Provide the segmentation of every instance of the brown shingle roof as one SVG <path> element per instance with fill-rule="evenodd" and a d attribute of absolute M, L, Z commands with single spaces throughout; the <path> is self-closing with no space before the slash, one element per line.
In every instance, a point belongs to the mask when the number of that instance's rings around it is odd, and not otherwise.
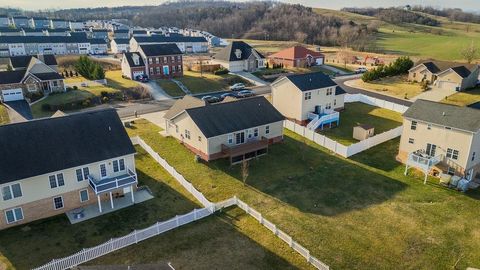
<path fill-rule="evenodd" d="M 306 48 L 302 46 L 293 46 L 295 47 L 288 48 L 278 52 L 269 56 L 269 58 L 280 58 L 292 60 L 297 59 L 302 59 L 307 57 L 307 55 L 310 55 L 314 57 L 321 57 L 324 55 L 319 52 L 316 52 Z"/>

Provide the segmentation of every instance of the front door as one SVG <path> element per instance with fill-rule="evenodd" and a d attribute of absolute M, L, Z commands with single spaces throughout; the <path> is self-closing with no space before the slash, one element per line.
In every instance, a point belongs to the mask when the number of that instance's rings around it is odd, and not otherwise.
<path fill-rule="evenodd" d="M 436 146 L 437 145 L 433 144 L 428 143 L 426 149 L 426 154 L 430 156 L 434 157 L 436 152 Z"/>
<path fill-rule="evenodd" d="M 170 75 L 169 74 L 169 67 L 167 66 L 163 66 L 163 74 L 166 76 Z"/>
<path fill-rule="evenodd" d="M 243 144 L 245 141 L 245 132 L 240 132 L 235 134 L 235 142 L 238 146 L 238 144 Z"/>

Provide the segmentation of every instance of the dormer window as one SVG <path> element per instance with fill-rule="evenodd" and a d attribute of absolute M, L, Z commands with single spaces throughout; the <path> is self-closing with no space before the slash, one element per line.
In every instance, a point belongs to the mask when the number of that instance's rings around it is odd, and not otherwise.
<path fill-rule="evenodd" d="M 242 57 L 242 51 L 240 49 L 236 49 L 235 54 L 238 59 L 241 59 Z"/>

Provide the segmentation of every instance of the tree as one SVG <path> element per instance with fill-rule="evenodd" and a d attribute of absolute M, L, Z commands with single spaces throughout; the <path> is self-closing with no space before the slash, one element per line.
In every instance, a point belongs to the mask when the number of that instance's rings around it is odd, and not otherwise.
<path fill-rule="evenodd" d="M 473 40 L 469 46 L 462 49 L 461 54 L 464 59 L 470 64 L 471 63 L 477 58 L 478 54 L 478 49 L 475 45 Z"/>
<path fill-rule="evenodd" d="M 103 69 L 100 64 L 95 64 L 93 70 L 92 74 L 91 75 L 92 79 L 96 80 L 100 80 L 105 78 L 105 74 Z"/>
<path fill-rule="evenodd" d="M 242 162 L 241 168 L 242 180 L 244 185 L 246 185 L 246 181 L 249 175 L 249 163 L 248 161 L 244 159 Z"/>
<path fill-rule="evenodd" d="M 353 56 L 352 55 L 351 51 L 344 47 L 337 53 L 337 57 L 341 63 L 343 63 L 345 68 L 347 68 L 347 63 L 349 63 Z"/>
<path fill-rule="evenodd" d="M 73 72 L 74 71 L 70 70 L 69 75 L 71 77 L 73 77 Z M 78 77 L 78 74 L 77 75 Z"/>

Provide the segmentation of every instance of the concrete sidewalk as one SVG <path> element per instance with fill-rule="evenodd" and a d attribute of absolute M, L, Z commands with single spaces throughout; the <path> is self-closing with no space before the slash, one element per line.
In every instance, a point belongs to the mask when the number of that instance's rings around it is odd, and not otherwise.
<path fill-rule="evenodd" d="M 232 72 L 230 73 L 239 76 L 248 81 L 252 83 L 256 86 L 263 86 L 270 85 L 270 83 L 263 80 L 248 72 L 240 71 L 242 72 Z"/>

